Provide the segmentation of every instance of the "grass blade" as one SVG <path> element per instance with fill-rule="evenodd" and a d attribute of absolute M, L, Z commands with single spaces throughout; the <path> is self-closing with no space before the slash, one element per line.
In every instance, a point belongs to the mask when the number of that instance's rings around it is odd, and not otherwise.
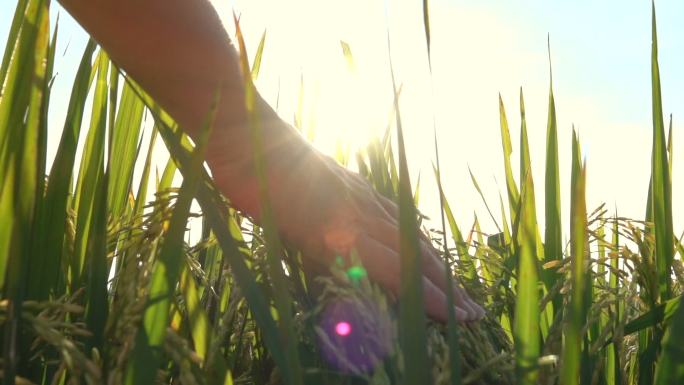
<path fill-rule="evenodd" d="M 199 290 L 191 273 L 188 266 L 185 265 L 182 272 L 180 282 L 180 290 L 184 297 L 187 310 L 193 343 L 199 357 L 205 359 L 208 352 L 209 342 L 211 334 L 211 326 L 205 309 L 201 306 Z"/>
<path fill-rule="evenodd" d="M 253 152 L 255 174 L 257 178 L 261 217 L 259 218 L 264 234 L 267 250 L 268 272 L 273 284 L 275 306 L 277 310 L 280 329 L 280 342 L 286 351 L 287 366 L 282 368 L 287 383 L 293 385 L 302 383 L 302 370 L 297 347 L 298 342 L 295 336 L 292 318 L 292 299 L 287 284 L 283 269 L 281 256 L 283 252 L 270 201 L 266 176 L 266 166 L 263 151 L 261 128 L 256 103 L 257 93 L 251 77 L 245 75 L 242 80 L 245 87 L 245 102 L 247 110 L 248 124 Z M 237 17 L 234 15 L 237 39 L 240 47 L 240 60 L 243 74 L 249 74 L 249 68 L 246 49 Z"/>
<path fill-rule="evenodd" d="M 519 199 L 521 203 L 519 221 L 514 238 L 517 239 L 518 246 L 516 251 L 518 256 L 515 315 L 513 329 L 515 345 L 516 376 L 518 385 L 536 384 L 538 374 L 537 363 L 540 353 L 540 338 L 539 321 L 540 317 L 538 303 L 539 297 L 537 284 L 538 280 L 536 244 L 536 231 L 537 227 L 534 209 L 533 195 L 529 192 L 533 189 L 531 174 L 528 172 L 524 181 L 522 194 Z"/>
<path fill-rule="evenodd" d="M 550 81 L 548 107 L 548 115 L 546 145 L 545 188 L 545 222 L 544 249 L 545 263 L 562 259 L 562 232 L 561 215 L 560 180 L 558 153 L 558 138 L 556 117 L 555 100 L 553 92 L 553 79 L 551 67 L 551 56 L 549 43 L 549 71 Z M 552 270 L 544 270 L 544 279 L 547 290 L 552 290 L 559 278 L 558 274 Z M 554 317 L 559 312 L 562 305 L 562 299 L 560 295 L 556 295 L 552 300 Z"/>
<path fill-rule="evenodd" d="M 44 205 L 51 208 L 45 212 L 41 222 L 41 238 L 38 242 L 39 247 L 44 253 L 43 263 L 31 267 L 31 275 L 35 277 L 40 287 L 33 293 L 32 298 L 39 299 L 46 299 L 51 290 L 57 295 L 61 295 L 62 291 L 56 287 L 58 280 L 62 276 L 60 267 L 66 226 L 68 198 L 74 167 L 75 155 L 81 128 L 86 99 L 90 86 L 89 78 L 93 70 L 91 60 L 96 47 L 95 41 L 90 40 L 86 45 L 73 86 L 61 138 L 51 170 L 45 194 Z"/>
<path fill-rule="evenodd" d="M 442 205 L 442 210 L 446 216 L 447 222 L 448 222 L 452 238 L 455 243 L 457 257 L 460 265 L 466 267 L 464 277 L 469 280 L 474 280 L 477 278 L 477 274 L 474 262 L 468 252 L 468 245 L 465 241 L 462 233 L 456 221 L 447 199 L 443 191 L 440 191 L 440 201 Z M 437 178 L 437 170 L 435 169 L 435 174 Z"/>
<path fill-rule="evenodd" d="M 413 201 L 406 157 L 396 84 L 390 56 L 390 67 L 393 89 L 398 146 L 399 168 L 399 212 L 400 252 L 401 265 L 400 269 L 401 283 L 399 299 L 400 309 L 399 319 L 400 343 L 404 357 L 405 367 L 403 382 L 409 384 L 429 383 L 431 376 L 428 370 L 429 364 L 427 349 L 427 333 L 425 327 L 426 320 L 423 299 L 422 274 L 418 233 L 417 212 Z M 388 33 L 388 47 L 390 42 Z"/>
<path fill-rule="evenodd" d="M 22 331 L 22 308 L 28 284 L 28 267 L 36 256 L 35 249 L 36 212 L 42 191 L 37 190 L 43 175 L 37 175 L 40 160 L 41 130 L 44 126 L 45 103 L 47 99 L 46 75 L 50 41 L 48 4 L 44 1 L 35 0 L 28 3 L 3 89 L 4 94 L 0 100 L 0 147 L 1 181 L 0 194 L 0 231 L 4 231 L 0 237 L 0 271 L 3 288 L 3 299 L 7 301 L 4 318 L 3 355 L 3 381 L 7 384 L 14 384 L 20 359 L 26 355 L 29 343 Z M 9 82 L 15 85 L 13 94 L 8 87 Z"/>
<path fill-rule="evenodd" d="M 470 173 L 471 180 L 475 188 L 483 202 L 487 210 L 490 217 L 497 228 L 497 229 L 500 233 L 502 231 L 489 206 L 479 185 L 470 167 L 468 167 L 469 175 Z"/>
<path fill-rule="evenodd" d="M 348 43 L 344 41 L 340 41 L 340 43 L 343 55 L 344 56 L 349 70 L 352 74 L 356 73 L 356 68 L 351 49 Z"/>
<path fill-rule="evenodd" d="M 148 298 L 148 305 L 145 311 L 143 323 L 136 336 L 136 345 L 126 373 L 126 384 L 133 384 L 152 383 L 160 364 L 160 350 L 163 344 L 170 317 L 170 309 L 174 291 L 180 276 L 184 251 L 183 238 L 191 204 L 201 180 L 205 146 L 211 130 L 216 109 L 214 104 L 211 109 L 209 116 L 201 131 L 197 147 L 192 155 L 189 172 L 184 174 L 184 178 L 157 261 L 153 270 Z"/>
<path fill-rule="evenodd" d="M 684 383 L 684 331 L 681 327 L 684 323 L 684 306 L 678 306 L 673 316 L 669 323 L 663 338 L 662 352 L 656 368 L 655 381 L 655 385 L 667 385 Z"/>
<path fill-rule="evenodd" d="M 74 253 L 70 262 L 72 281 L 72 289 L 76 290 L 81 286 L 83 269 L 87 252 L 87 243 L 90 235 L 95 201 L 98 193 L 96 189 L 97 182 L 102 178 L 105 146 L 106 138 L 107 86 L 106 82 L 109 59 L 106 53 L 100 49 L 96 60 L 98 64 L 97 71 L 97 82 L 93 101 L 90 125 L 82 155 L 74 198 L 74 209 L 77 214 Z"/>
<path fill-rule="evenodd" d="M 95 130 L 97 139 L 92 143 L 99 147 L 85 168 L 80 170 L 86 173 L 86 181 L 84 186 L 92 186 L 92 195 L 90 211 L 89 217 L 91 222 L 84 224 L 88 227 L 86 246 L 83 251 L 83 263 L 87 274 L 85 278 L 86 288 L 86 319 L 89 329 L 93 332 L 93 336 L 88 342 L 87 346 L 102 351 L 105 337 L 104 332 L 108 311 L 107 286 L 108 271 L 107 252 L 107 209 L 106 194 L 108 182 L 108 176 L 105 172 L 104 165 L 104 154 L 106 135 L 108 91 L 107 80 L 108 70 L 110 61 L 107 55 L 101 52 L 98 63 L 98 74 L 93 103 L 93 109 L 91 121 L 91 130 Z"/>
<path fill-rule="evenodd" d="M 453 292 L 447 289 L 447 312 L 448 316 L 447 323 L 447 341 L 449 349 L 449 357 L 450 381 L 451 385 L 461 385 L 461 367 L 459 358 L 458 327 L 454 312 L 454 303 Z M 435 131 L 434 140 L 436 165 L 434 166 L 438 188 L 440 195 L 440 210 L 441 228 L 443 236 L 443 247 L 445 270 L 445 279 L 447 283 L 447 287 L 452 287 L 454 283 L 452 273 L 450 262 L 450 256 L 447 239 L 446 232 L 444 204 L 444 195 L 442 187 L 437 136 Z"/>
<path fill-rule="evenodd" d="M 588 264 L 586 254 L 588 249 L 586 229 L 587 225 L 585 191 L 586 169 L 581 165 L 578 140 L 573 130 L 573 155 L 571 179 L 572 192 L 571 209 L 571 280 L 572 284 L 570 304 L 568 308 L 563 333 L 564 337 L 562 363 L 560 378 L 561 385 L 580 384 L 582 349 L 582 331 L 586 321 L 587 311 L 586 295 L 589 283 L 587 279 L 586 272 Z"/>
<path fill-rule="evenodd" d="M 520 194 L 517 185 L 513 176 L 512 169 L 510 161 L 510 157 L 512 153 L 512 148 L 509 129 L 504 106 L 501 95 L 499 95 L 499 103 L 500 125 L 502 142 L 504 166 L 505 172 L 511 220 L 512 223 L 516 223 L 518 219 L 518 210 L 520 198 Z"/>
<path fill-rule="evenodd" d="M 17 39 L 22 24 L 24 20 L 25 11 L 29 0 L 18 0 L 17 4 L 8 35 L 7 40 L 8 43 L 13 42 L 17 43 L 21 40 Z M 4 85 L 6 79 L 8 68 L 14 52 L 15 52 L 15 45 L 11 44 L 6 44 L 5 51 L 3 57 L 2 63 L 0 66 L 0 85 Z"/>
<path fill-rule="evenodd" d="M 260 332 L 261 340 L 278 368 L 288 368 L 287 353 L 280 343 L 278 329 L 271 315 L 269 304 L 261 288 L 257 283 L 254 273 L 250 270 L 245 260 L 248 256 L 242 251 L 238 243 L 237 238 L 241 237 L 240 229 L 236 221 L 227 219 L 224 210 L 217 210 L 217 207 L 223 207 L 223 200 L 211 181 L 212 180 L 202 168 L 203 182 L 199 187 L 196 197 L 208 222 L 214 233 L 233 274 L 232 275 L 249 305 L 251 316 L 254 320 Z M 182 174 L 190 172 L 191 157 L 189 151 L 189 143 L 187 139 L 182 137 L 170 116 L 164 111 L 137 85 L 129 78 L 125 80 L 130 84 L 154 116 L 161 135 L 176 165 Z M 175 168 L 167 164 L 161 184 L 165 181 L 171 181 Z"/>
<path fill-rule="evenodd" d="M 652 41 L 651 64 L 652 103 L 653 125 L 653 143 L 651 171 L 652 185 L 652 207 L 655 237 L 656 238 L 655 255 L 658 278 L 658 288 L 660 300 L 663 301 L 671 298 L 672 294 L 671 287 L 671 269 L 674 252 L 673 245 L 674 236 L 673 231 L 672 206 L 670 172 L 667 155 L 668 151 L 666 142 L 662 107 L 660 77 L 659 73 L 655 5 L 652 9 Z"/>
<path fill-rule="evenodd" d="M 251 73 L 252 79 L 255 80 L 258 78 L 262 60 L 265 43 L 266 35 L 266 30 L 263 31 L 261 38 L 252 64 Z"/>
<path fill-rule="evenodd" d="M 430 70 L 432 73 L 431 56 L 431 32 L 430 28 L 429 5 L 429 0 L 423 0 L 423 21 L 425 37 L 427 50 L 428 61 Z"/>
<path fill-rule="evenodd" d="M 114 127 L 112 131 L 112 139 L 111 152 L 116 155 L 118 161 L 111 163 L 111 169 L 110 182 L 108 190 L 108 202 L 111 214 L 115 218 L 119 218 L 123 213 L 131 186 L 134 168 L 137 158 L 136 154 L 140 135 L 144 104 L 131 88 L 129 84 L 124 84 L 121 98 Z"/>

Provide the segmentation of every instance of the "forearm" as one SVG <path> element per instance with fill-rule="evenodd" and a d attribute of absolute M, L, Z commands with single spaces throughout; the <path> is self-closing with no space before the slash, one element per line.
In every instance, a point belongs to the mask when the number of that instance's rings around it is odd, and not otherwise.
<path fill-rule="evenodd" d="M 261 155 L 264 162 L 269 194 L 273 203 L 273 197 L 294 197 L 299 192 L 291 189 L 300 189 L 299 194 L 305 193 L 304 186 L 315 181 L 320 173 L 330 171 L 325 157 L 303 140 L 301 136 L 289 125 L 273 114 L 260 114 L 259 127 L 261 134 Z M 237 208 L 259 219 L 261 212 L 260 198 L 258 192 L 258 181 L 255 175 L 256 168 L 254 160 L 255 152 L 250 141 L 246 147 L 249 151 L 237 159 L 235 152 L 241 152 L 245 149 L 236 148 L 233 143 L 225 143 L 225 147 L 218 149 L 207 155 L 207 162 L 212 172 L 215 183 Z M 274 207 L 276 214 L 281 211 L 279 207 Z M 280 200 L 286 204 L 290 199 Z M 264 107 L 271 108 L 262 103 Z"/>
<path fill-rule="evenodd" d="M 242 209 L 253 215 L 258 215 L 259 210 L 255 186 L 253 155 L 246 114 L 242 78 L 237 54 L 211 4 L 205 0 L 59 0 L 62 4 L 78 21 L 107 51 L 113 60 L 145 89 L 158 102 L 165 108 L 188 134 L 194 137 L 208 114 L 213 97 L 219 92 L 220 98 L 213 131 L 207 150 L 207 159 L 219 188 Z M 317 155 L 290 126 L 284 123 L 262 99 L 258 96 L 264 151 L 269 161 L 268 178 L 273 185 L 281 184 L 279 178 L 291 173 L 282 167 L 298 168 Z"/>
<path fill-rule="evenodd" d="M 191 134 L 195 133 L 207 113 L 213 96 L 220 88 L 226 105 L 244 105 L 237 56 L 211 4 L 203 0 L 59 0 L 62 4 L 93 37 L 104 47 L 115 62 L 139 83 Z M 216 118 L 241 124 L 244 119 L 243 109 L 233 107 Z"/>

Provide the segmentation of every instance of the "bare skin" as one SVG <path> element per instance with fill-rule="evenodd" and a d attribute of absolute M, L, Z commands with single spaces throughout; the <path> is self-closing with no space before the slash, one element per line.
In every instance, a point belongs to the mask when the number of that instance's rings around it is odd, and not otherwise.
<path fill-rule="evenodd" d="M 237 53 L 213 8 L 207 0 L 58 0 L 108 52 L 113 60 L 134 79 L 171 114 L 190 136 L 195 138 L 218 87 L 221 97 L 212 134 L 206 152 L 206 159 L 218 186 L 237 208 L 255 218 L 259 218 L 260 210 L 244 100 L 244 93 Z M 352 249 L 356 250 L 371 278 L 395 294 L 399 293 L 400 281 L 398 210 L 394 203 L 378 194 L 358 175 L 342 167 L 310 146 L 292 127 L 280 119 L 267 103 L 258 96 L 258 106 L 261 116 L 267 180 L 275 221 L 282 235 L 302 250 L 308 265 L 329 266 L 336 255 L 348 256 Z M 428 315 L 444 322 L 447 318 L 445 268 L 437 252 L 425 237 L 421 237 L 424 300 Z M 454 294 L 456 319 L 463 321 L 478 320 L 484 316 L 484 310 L 470 298 L 460 286 L 451 289 Z"/>

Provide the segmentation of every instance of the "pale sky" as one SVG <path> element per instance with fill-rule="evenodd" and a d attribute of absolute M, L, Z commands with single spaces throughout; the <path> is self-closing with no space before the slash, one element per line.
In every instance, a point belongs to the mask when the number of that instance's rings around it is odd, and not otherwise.
<path fill-rule="evenodd" d="M 548 87 L 547 33 L 550 37 L 558 121 L 563 208 L 562 219 L 567 228 L 570 169 L 570 134 L 573 123 L 579 131 L 588 166 L 588 202 L 590 210 L 603 201 L 626 216 L 643 218 L 650 168 L 651 134 L 650 53 L 650 1 L 619 0 L 559 2 L 539 1 L 431 1 L 433 78 L 429 75 L 422 21 L 422 1 L 359 0 L 333 1 L 309 0 L 283 1 L 270 0 L 214 1 L 231 32 L 232 8 L 240 14 L 251 58 L 263 31 L 267 30 L 266 46 L 258 86 L 264 96 L 274 105 L 280 88 L 279 111 L 286 121 L 292 121 L 303 73 L 306 124 L 315 126 L 318 147 L 329 152 L 334 138 L 343 137 L 358 145 L 373 133 L 384 130 L 392 100 L 385 31 L 390 30 L 393 59 L 398 82 L 402 84 L 401 109 L 413 178 L 421 171 L 421 208 L 429 215 L 437 216 L 438 202 L 431 167 L 433 159 L 433 115 L 437 123 L 444 187 L 460 226 L 469 229 L 476 211 L 485 231 L 496 231 L 468 176 L 468 165 L 473 170 L 498 220 L 498 193 L 505 195 L 498 109 L 498 92 L 504 97 L 514 148 L 512 160 L 517 171 L 519 127 L 518 90 L 524 89 L 538 211 L 542 215 Z M 684 231 L 684 198 L 684 169 L 680 159 L 684 113 L 684 25 L 684 1 L 660 0 L 657 4 L 659 44 L 664 113 L 674 115 L 674 143 L 673 190 L 675 233 Z M 61 10 L 57 73 L 50 109 L 51 157 L 58 141 L 75 72 L 86 40 L 84 32 Z M 11 1 L 0 8 L 0 49 L 4 46 L 16 1 Z M 340 39 L 350 44 L 357 70 L 350 72 L 342 55 Z"/>

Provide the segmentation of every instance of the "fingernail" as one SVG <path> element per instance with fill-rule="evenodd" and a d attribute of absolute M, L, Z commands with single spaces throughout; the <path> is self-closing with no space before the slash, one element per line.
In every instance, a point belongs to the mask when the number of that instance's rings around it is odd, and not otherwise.
<path fill-rule="evenodd" d="M 461 321 L 466 321 L 468 317 L 468 313 L 464 310 L 455 306 L 454 308 L 456 320 Z"/>
<path fill-rule="evenodd" d="M 470 302 L 472 306 L 475 311 L 475 321 L 478 321 L 484 318 L 485 312 L 484 308 L 479 304 L 472 300 Z"/>
<path fill-rule="evenodd" d="M 478 313 L 477 316 L 477 320 L 480 320 L 484 318 L 486 314 L 485 308 L 477 304 L 477 308 L 476 309 Z"/>

